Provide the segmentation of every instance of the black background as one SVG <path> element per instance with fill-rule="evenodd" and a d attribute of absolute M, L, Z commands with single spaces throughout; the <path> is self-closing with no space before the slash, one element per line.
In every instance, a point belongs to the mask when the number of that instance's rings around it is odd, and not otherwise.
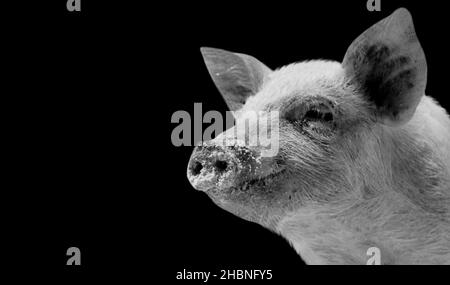
<path fill-rule="evenodd" d="M 13 231 L 21 237 L 5 247 L 13 250 L 15 258 L 10 263 L 71 273 L 105 273 L 111 276 L 123 272 L 140 272 L 146 279 L 163 278 L 168 281 L 175 280 L 176 272 L 184 269 L 217 272 L 221 269 L 272 269 L 274 281 L 284 279 L 301 279 L 307 272 L 301 259 L 284 239 L 258 225 L 244 221 L 218 208 L 202 193 L 193 190 L 186 178 L 186 167 L 193 147 L 174 147 L 169 139 L 176 124 L 170 122 L 172 114 L 179 109 L 193 114 L 194 102 L 203 103 L 203 112 L 218 110 L 224 114 L 227 109 L 209 76 L 199 50 L 202 45 L 254 55 L 272 69 L 292 62 L 320 58 L 341 61 L 350 43 L 368 27 L 390 14 L 398 7 L 406 7 L 412 12 L 416 31 L 426 55 L 428 66 L 427 94 L 433 96 L 449 111 L 450 105 L 446 89 L 448 58 L 446 37 L 447 19 L 445 9 L 427 1 L 382 1 L 382 12 L 368 12 L 365 1 L 310 1 L 241 3 L 229 1 L 152 4 L 140 4 L 123 1 L 82 1 L 82 12 L 67 12 L 65 2 L 37 3 L 20 8 L 18 17 L 9 21 L 15 46 L 5 55 L 14 62 L 9 69 L 12 102 L 6 106 L 12 112 L 7 122 L 15 123 L 11 143 L 19 149 L 11 152 L 15 158 L 9 169 L 20 171 L 11 189 L 14 208 L 8 215 L 14 217 Z M 82 255 L 82 266 L 66 266 L 66 249 L 72 246 L 80 247 Z M 334 270 L 335 277 L 346 278 L 345 274 Z M 319 279 L 326 277 L 315 270 L 314 275 Z"/>

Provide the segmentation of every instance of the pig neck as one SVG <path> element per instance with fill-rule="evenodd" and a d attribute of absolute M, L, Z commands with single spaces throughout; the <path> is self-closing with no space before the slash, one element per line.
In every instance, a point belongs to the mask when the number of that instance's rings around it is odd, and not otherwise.
<path fill-rule="evenodd" d="M 381 264 L 421 264 L 444 263 L 450 259 L 450 227 L 449 222 L 438 219 L 436 215 L 430 214 L 419 210 L 405 200 L 398 193 L 392 192 L 369 200 L 351 201 L 340 201 L 335 207 L 329 207 L 325 210 L 320 208 L 308 207 L 286 217 L 278 223 L 277 231 L 289 241 L 298 253 L 307 264 L 366 264 L 372 255 L 367 254 L 368 249 L 374 247 L 379 248 Z M 438 257 L 429 250 L 439 252 Z"/>

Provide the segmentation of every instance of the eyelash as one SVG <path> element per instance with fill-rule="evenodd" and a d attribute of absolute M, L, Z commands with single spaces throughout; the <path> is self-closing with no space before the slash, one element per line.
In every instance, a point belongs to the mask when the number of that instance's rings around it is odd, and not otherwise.
<path fill-rule="evenodd" d="M 317 121 L 325 122 L 327 123 L 333 121 L 333 114 L 328 107 L 321 105 L 313 105 L 308 108 L 306 112 L 300 109 L 302 107 L 295 107 L 289 111 L 285 113 L 285 118 L 292 123 L 305 123 Z"/>
<path fill-rule="evenodd" d="M 307 111 L 303 117 L 303 120 L 322 120 L 328 122 L 333 120 L 333 116 L 331 112 L 322 112 L 316 109 L 311 109 Z"/>

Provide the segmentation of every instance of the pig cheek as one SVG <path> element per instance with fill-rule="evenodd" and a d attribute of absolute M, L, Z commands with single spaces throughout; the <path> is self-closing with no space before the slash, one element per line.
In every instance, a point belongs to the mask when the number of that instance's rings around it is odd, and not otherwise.
<path fill-rule="evenodd" d="M 258 213 L 263 205 L 255 205 L 255 199 L 252 193 L 243 192 L 235 189 L 220 190 L 213 189 L 207 192 L 207 193 L 213 202 L 221 208 L 243 219 L 253 222 L 260 223 L 260 217 Z"/>
<path fill-rule="evenodd" d="M 233 201 L 224 201 L 217 205 L 223 209 L 245 220 L 256 223 L 260 224 L 264 224 L 262 218 L 254 208 L 244 204 L 237 203 Z"/>
<path fill-rule="evenodd" d="M 243 219 L 260 224 L 264 226 L 271 227 L 272 221 L 277 220 L 284 214 L 279 211 L 284 208 L 279 205 L 285 205 L 285 206 L 294 201 L 287 198 L 289 195 L 285 192 L 288 188 L 280 181 L 279 181 L 265 187 L 258 187 L 258 188 L 246 191 L 239 191 L 235 189 L 229 189 L 226 191 L 220 191 L 212 190 L 207 192 L 207 193 L 214 203 L 223 209 Z"/>

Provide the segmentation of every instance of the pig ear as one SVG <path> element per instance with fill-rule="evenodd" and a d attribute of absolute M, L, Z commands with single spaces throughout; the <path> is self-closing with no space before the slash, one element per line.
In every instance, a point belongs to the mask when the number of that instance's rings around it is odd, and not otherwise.
<path fill-rule="evenodd" d="M 219 49 L 203 47 L 201 52 L 209 72 L 214 82 L 221 93 L 231 111 L 235 111 L 240 109 L 248 98 L 258 92 L 263 83 L 271 72 L 269 68 L 253 57 L 244 54 L 234 53 Z"/>
<path fill-rule="evenodd" d="M 425 56 L 416 35 L 410 13 L 405 8 L 400 8 L 388 17 L 377 23 L 362 34 L 351 44 L 344 57 L 343 64 L 346 74 L 360 89 L 367 98 L 375 107 L 376 116 L 385 124 L 393 126 L 400 125 L 407 122 L 413 115 L 425 91 L 427 74 L 427 68 Z"/>

